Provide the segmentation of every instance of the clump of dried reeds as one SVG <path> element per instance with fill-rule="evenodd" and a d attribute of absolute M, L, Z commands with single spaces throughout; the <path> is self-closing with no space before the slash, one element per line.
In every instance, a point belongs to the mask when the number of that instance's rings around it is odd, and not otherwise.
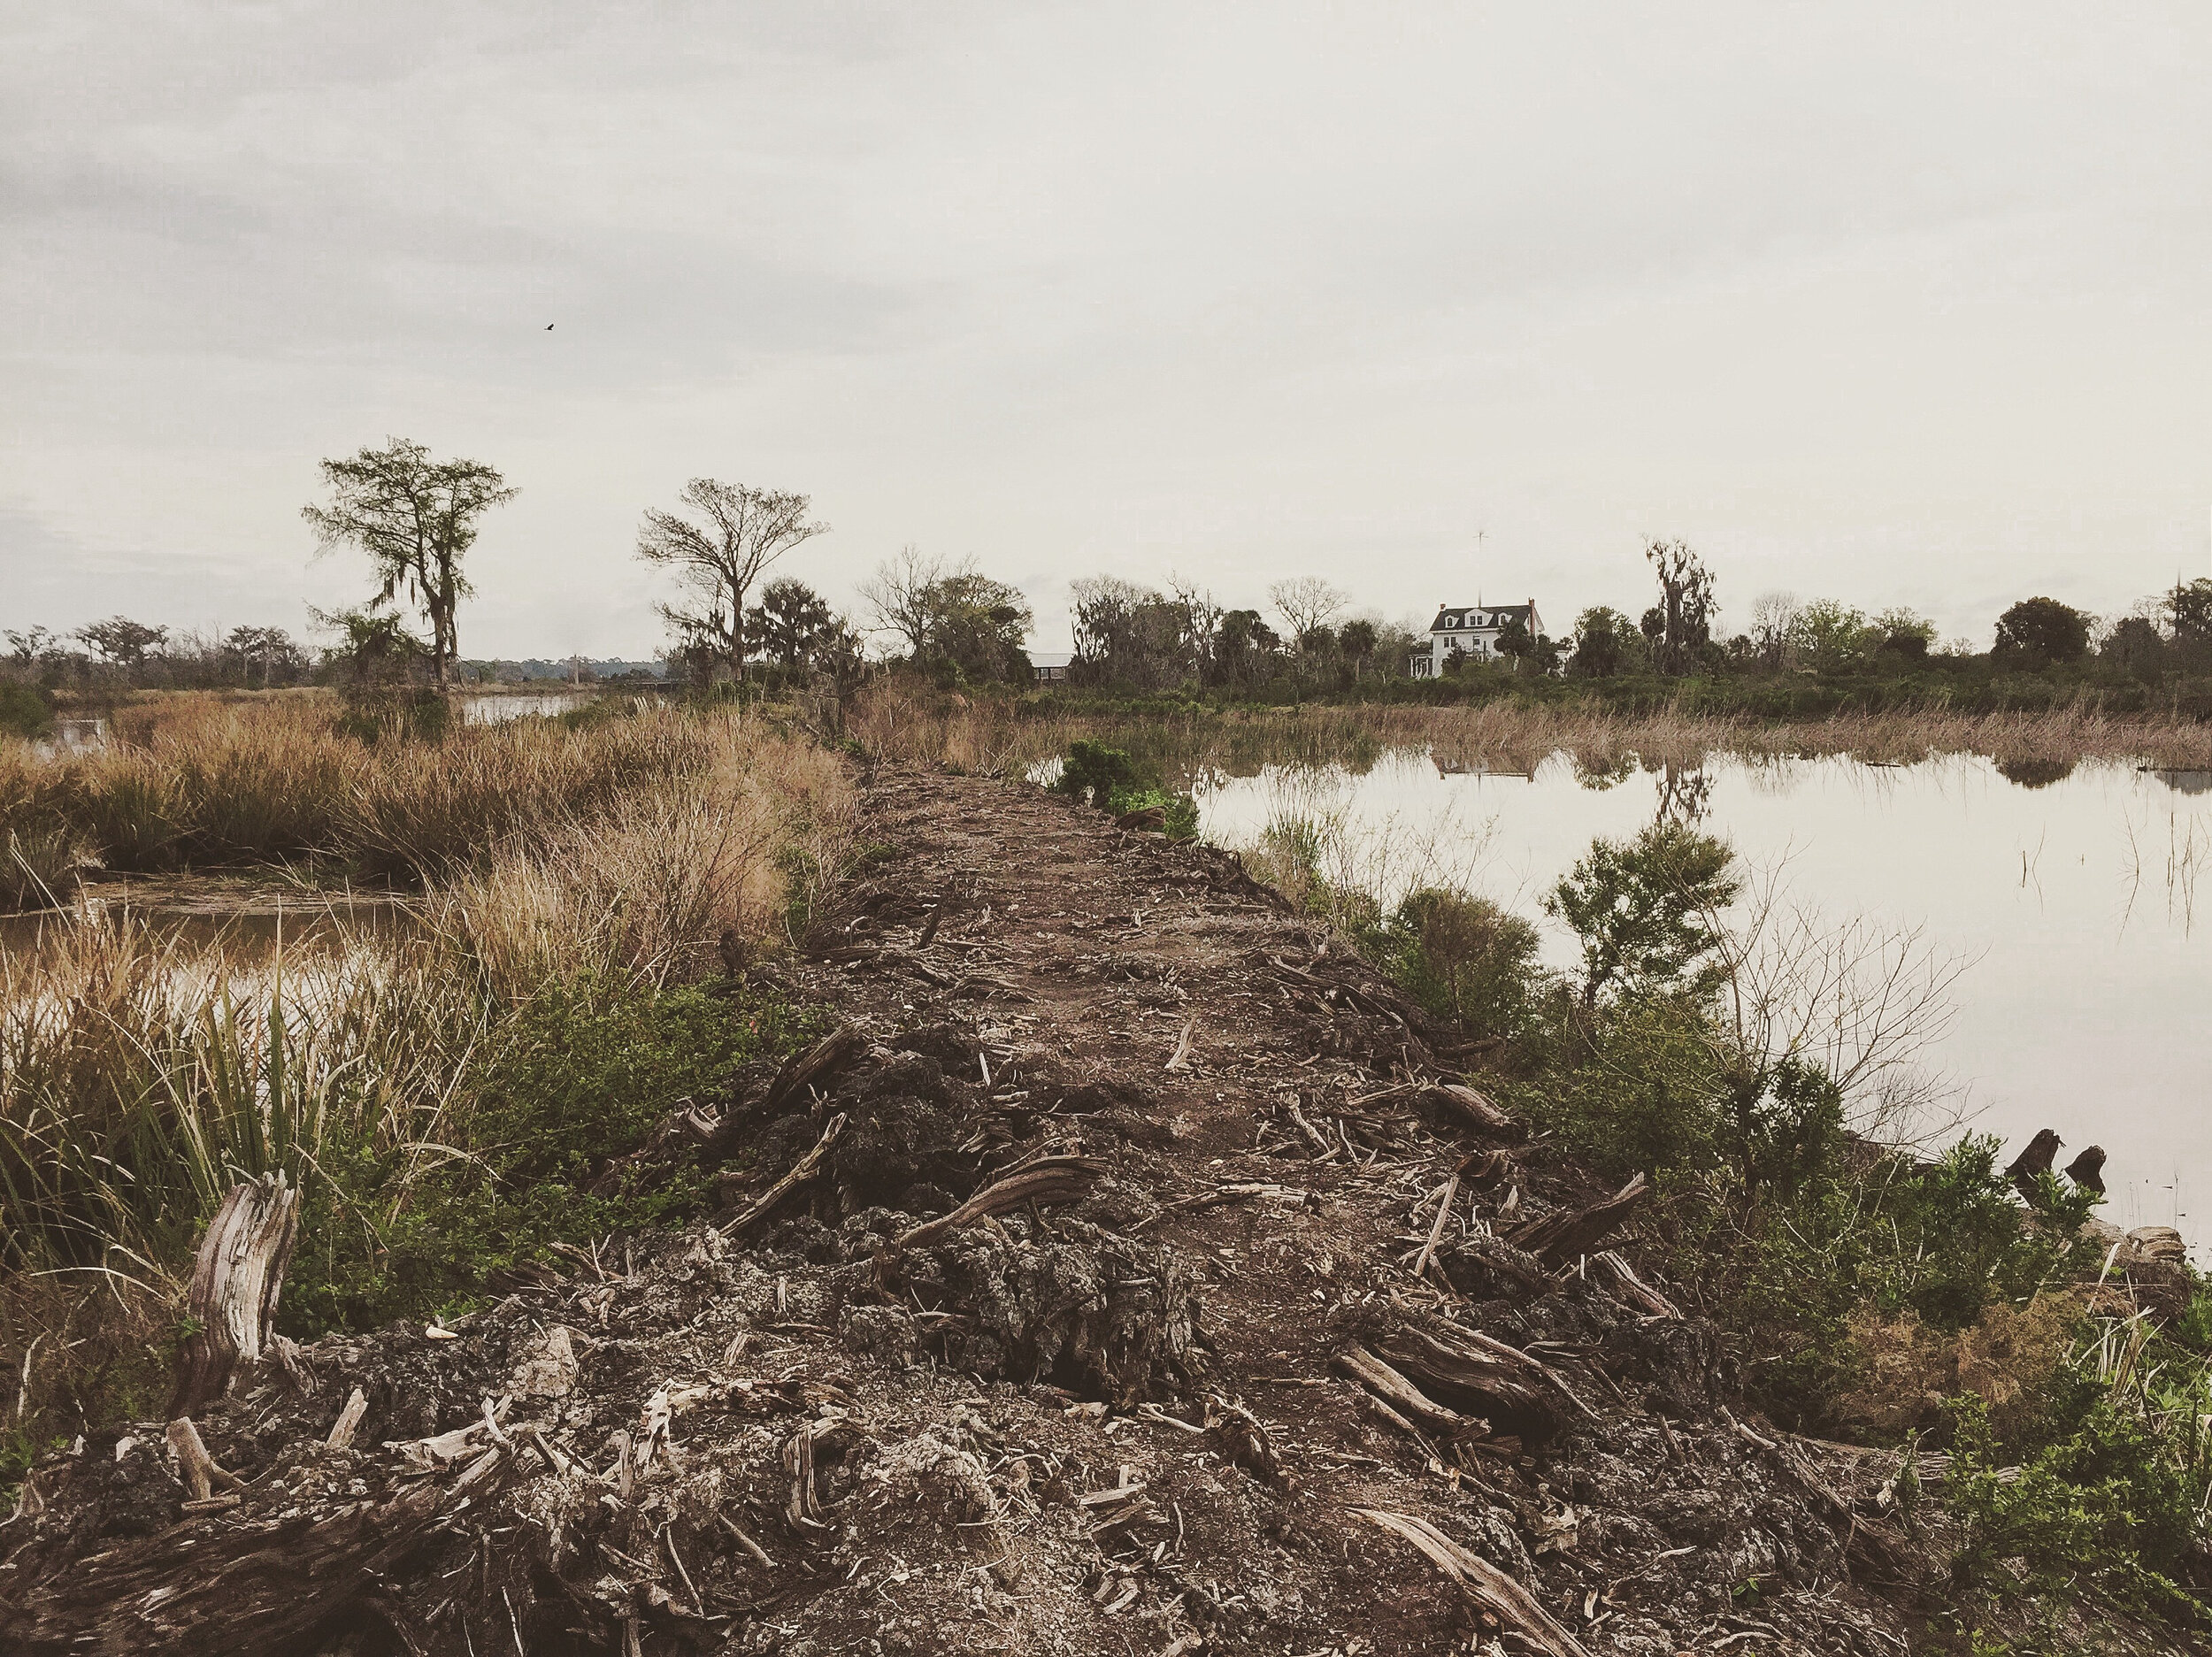
<path fill-rule="evenodd" d="M 836 759 L 818 747 L 729 718 L 703 727 L 711 750 L 683 783 L 626 794 L 603 813 L 533 835 L 480 871 L 464 873 L 438 889 L 434 902 L 439 927 L 457 940 L 501 995 L 513 996 L 581 970 L 615 972 L 659 984 L 784 940 L 841 863 L 855 822 L 855 797 Z"/>
<path fill-rule="evenodd" d="M 729 764 L 731 733 L 749 724 L 737 711 L 698 717 L 679 708 L 653 708 L 574 728 L 543 719 L 458 729 L 437 742 L 389 740 L 365 745 L 339 725 L 335 701 L 296 696 L 259 703 L 181 696 L 157 719 L 136 709 L 105 749 L 41 759 L 27 743 L 0 744 L 0 846 L 12 832 L 26 847 L 59 842 L 113 869 L 148 871 L 321 858 L 340 862 L 357 876 L 415 884 L 488 864 L 518 840 L 556 839 L 641 795 Z"/>
<path fill-rule="evenodd" d="M 842 861 L 855 817 L 855 793 L 834 755 L 731 711 L 653 717 L 596 747 L 549 723 L 513 728 L 445 762 L 419 752 L 350 778 L 480 853 L 431 883 L 407 927 L 359 922 L 339 909 L 314 926 L 314 943 L 273 955 L 185 934 L 116 905 L 83 904 L 54 913 L 30 944 L 0 952 L 0 1359 L 22 1371 L 25 1400 L 50 1405 L 135 1357 L 172 1304 L 196 1231 L 234 1178 L 284 1169 L 302 1188 L 332 1201 L 327 1169 L 379 1167 L 376 1208 L 347 1220 L 373 1232 L 403 1215 L 419 1175 L 474 1153 L 465 1077 L 543 989 L 583 979 L 655 989 L 775 948 Z M 102 781 L 184 765 L 128 749 Z M 252 745 L 250 734 L 192 738 L 196 756 Z M 264 753 L 284 753 L 300 733 L 280 730 Z"/>

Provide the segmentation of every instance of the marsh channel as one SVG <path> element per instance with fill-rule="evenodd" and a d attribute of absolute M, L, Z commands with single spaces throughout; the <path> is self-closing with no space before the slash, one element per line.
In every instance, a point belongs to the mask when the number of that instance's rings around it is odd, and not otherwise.
<path fill-rule="evenodd" d="M 1771 872 L 1786 901 L 1833 927 L 1856 921 L 1916 933 L 1922 948 L 1964 964 L 1947 993 L 1955 1013 L 1918 1055 L 1949 1100 L 1930 1132 L 1995 1133 L 2013 1149 L 2047 1125 L 2076 1149 L 2095 1142 L 2107 1149 L 2108 1219 L 2179 1227 L 2200 1262 L 2212 1232 L 2196 1207 L 2212 1189 L 2212 772 L 2162 771 L 2116 761 L 2046 769 L 1955 755 L 1910 764 L 1874 764 L 1847 757 L 1707 756 L 1699 764 L 1622 763 L 1595 772 L 1559 752 L 1522 771 L 1497 770 L 1402 747 L 1339 763 L 1193 767 L 1179 779 L 1198 800 L 1202 833 L 1225 846 L 1256 845 L 1273 821 L 1328 821 L 1388 901 L 1408 886 L 1445 878 L 1540 924 L 1548 964 L 1571 970 L 1576 940 L 1542 912 L 1541 899 L 1599 835 L 1626 838 L 1654 819 L 1673 818 L 1726 839 L 1755 878 Z"/>

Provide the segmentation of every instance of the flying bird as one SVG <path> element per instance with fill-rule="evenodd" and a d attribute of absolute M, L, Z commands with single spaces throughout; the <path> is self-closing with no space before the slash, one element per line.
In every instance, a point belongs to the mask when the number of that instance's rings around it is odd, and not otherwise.
<path fill-rule="evenodd" d="M 551 324 L 545 325 L 545 331 L 552 331 L 555 326 Z"/>
<path fill-rule="evenodd" d="M 2101 1174 L 2106 1158 L 2106 1153 L 2101 1147 L 2093 1144 L 2081 1152 L 2065 1170 L 2065 1174 L 2077 1186 L 2102 1194 L 2107 1190 Z"/>
<path fill-rule="evenodd" d="M 2037 1176 L 2051 1173 L 2055 1152 L 2063 1142 L 2055 1131 L 2047 1128 L 2038 1132 L 2027 1147 L 2004 1171 L 2005 1177 L 2032 1202 L 2037 1192 Z"/>

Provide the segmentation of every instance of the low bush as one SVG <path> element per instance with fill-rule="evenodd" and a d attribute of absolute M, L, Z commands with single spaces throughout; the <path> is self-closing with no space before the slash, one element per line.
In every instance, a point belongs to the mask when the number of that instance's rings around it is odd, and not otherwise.
<path fill-rule="evenodd" d="M 1392 974 L 1431 1015 L 1455 1023 L 1473 1039 L 1497 1040 L 1522 1032 L 1529 1017 L 1540 938 L 1535 926 L 1486 899 L 1431 888 L 1412 893 L 1398 907 L 1378 948 Z"/>
<path fill-rule="evenodd" d="M 1164 831 L 1171 839 L 1190 839 L 1198 832 L 1196 803 L 1187 795 L 1168 793 L 1126 752 L 1080 739 L 1071 743 L 1062 763 L 1060 774 L 1052 786 L 1054 791 L 1117 816 L 1155 809 L 1163 811 Z"/>
<path fill-rule="evenodd" d="M 14 680 L 0 679 L 0 738 L 10 737 L 30 739 L 51 735 L 54 727 L 50 698 L 35 687 Z"/>
<path fill-rule="evenodd" d="M 2156 1426 L 2105 1397 L 2093 1397 L 2073 1415 L 2064 1436 L 2040 1446 L 2024 1462 L 2010 1463 L 1991 1426 L 1986 1405 L 1969 1392 L 1949 1400 L 1952 1458 L 1945 1486 L 1946 1505 L 1964 1530 L 1952 1568 L 1960 1585 L 2004 1599 L 2047 1604 L 2086 1598 L 2201 1627 L 2212 1624 L 2206 1604 L 2181 1584 L 2193 1571 L 2203 1487 L 2188 1480 L 2162 1446 Z"/>

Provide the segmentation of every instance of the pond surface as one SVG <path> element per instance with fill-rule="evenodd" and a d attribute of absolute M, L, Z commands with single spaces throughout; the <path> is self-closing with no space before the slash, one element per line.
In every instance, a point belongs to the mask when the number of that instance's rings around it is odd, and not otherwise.
<path fill-rule="evenodd" d="M 0 915 L 0 952 L 29 955 L 50 945 L 83 919 L 130 917 L 142 922 L 180 955 L 213 952 L 233 965 L 351 947 L 371 934 L 401 934 L 417 926 L 414 905 L 393 894 L 373 892 L 319 892 L 259 886 L 204 876 L 99 880 L 79 887 L 66 909 Z"/>
<path fill-rule="evenodd" d="M 1753 867 L 1776 866 L 1791 898 L 1839 921 L 1858 917 L 1919 929 L 1927 945 L 1971 960 L 1949 993 L 1957 1016 L 1924 1059 L 1955 1078 L 1978 1132 L 1997 1133 L 2015 1150 L 2040 1126 L 2055 1127 L 2067 1144 L 2059 1163 L 2093 1141 L 2108 1150 L 2106 1218 L 2120 1224 L 2173 1224 L 2197 1247 L 2212 1237 L 2192 1208 L 2212 1194 L 2212 774 L 2100 764 L 2043 770 L 1957 756 L 1901 768 L 1839 758 L 1748 760 L 1715 756 L 1702 764 L 1593 778 L 1558 755 L 1525 773 L 1450 770 L 1419 752 L 1395 751 L 1360 775 L 1333 767 L 1265 766 L 1256 777 L 1202 776 L 1197 788 L 1203 833 L 1221 844 L 1251 844 L 1277 811 L 1333 810 L 1378 841 L 1416 849 L 1386 876 L 1401 887 L 1428 861 L 1545 928 L 1547 959 L 1563 969 L 1576 961 L 1572 938 L 1540 915 L 1540 900 L 1600 834 L 1625 838 L 1663 814 L 1726 838 Z"/>
<path fill-rule="evenodd" d="M 595 693 L 580 691 L 570 693 L 514 694 L 472 694 L 455 698 L 464 725 L 495 725 L 528 717 L 555 717 L 595 699 Z"/>

